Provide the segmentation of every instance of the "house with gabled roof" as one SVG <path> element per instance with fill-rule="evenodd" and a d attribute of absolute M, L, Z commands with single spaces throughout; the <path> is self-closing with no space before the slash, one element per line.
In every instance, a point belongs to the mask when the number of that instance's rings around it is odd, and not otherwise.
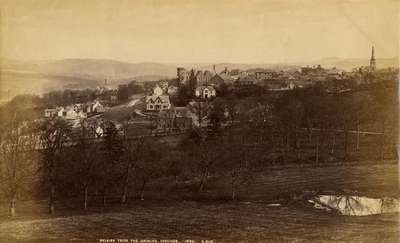
<path fill-rule="evenodd" d="M 81 110 L 77 110 L 75 106 L 66 106 L 68 107 L 63 107 L 58 110 L 57 115 L 59 117 L 61 117 L 65 119 L 72 120 L 78 119 L 85 118 L 87 117 L 86 113 L 85 113 Z"/>
<path fill-rule="evenodd" d="M 164 90 L 160 87 L 156 85 L 153 90 L 153 94 L 151 95 L 146 96 L 146 110 L 151 111 L 157 111 L 168 110 L 172 107 L 171 106 L 169 95 L 164 94 Z"/>
<path fill-rule="evenodd" d="M 58 110 L 57 108 L 46 108 L 44 112 L 44 117 L 48 118 L 52 118 L 57 116 Z"/>
<path fill-rule="evenodd" d="M 209 80 L 208 85 L 219 86 L 225 83 L 225 80 L 220 76 L 222 75 L 216 74 Z"/>
<path fill-rule="evenodd" d="M 167 110 L 171 108 L 171 105 L 170 100 L 168 95 L 152 95 L 146 97 L 146 109 L 149 111 L 158 111 Z"/>
<path fill-rule="evenodd" d="M 246 76 L 241 77 L 233 83 L 235 84 L 233 85 L 238 86 L 249 86 L 256 85 L 257 83 L 256 77 L 253 75 L 248 75 Z"/>
<path fill-rule="evenodd" d="M 216 96 L 216 91 L 214 87 L 209 85 L 207 86 L 200 86 L 196 88 L 195 93 L 196 97 L 204 99 L 208 99 L 212 98 Z"/>

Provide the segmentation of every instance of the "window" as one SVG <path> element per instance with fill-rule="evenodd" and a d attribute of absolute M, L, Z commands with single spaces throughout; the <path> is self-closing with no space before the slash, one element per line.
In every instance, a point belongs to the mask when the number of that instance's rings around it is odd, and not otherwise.
<path fill-rule="evenodd" d="M 153 105 L 148 106 L 151 108 L 149 109 L 153 109 Z"/>

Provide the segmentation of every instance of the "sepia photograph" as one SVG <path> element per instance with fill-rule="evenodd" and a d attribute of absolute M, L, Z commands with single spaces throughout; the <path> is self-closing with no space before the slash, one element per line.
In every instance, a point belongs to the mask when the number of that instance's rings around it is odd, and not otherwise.
<path fill-rule="evenodd" d="M 0 0 L 0 243 L 120 243 L 319 242 L 400 242 L 399 87 L 400 0 Z"/>

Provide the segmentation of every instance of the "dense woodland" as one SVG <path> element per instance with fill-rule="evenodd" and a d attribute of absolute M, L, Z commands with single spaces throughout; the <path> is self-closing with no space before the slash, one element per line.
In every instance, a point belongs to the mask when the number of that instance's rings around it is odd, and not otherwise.
<path fill-rule="evenodd" d="M 110 119 L 103 122 L 104 136 L 95 139 L 91 125 L 83 120 L 78 128 L 74 128 L 63 119 L 37 120 L 37 104 L 42 102 L 41 98 L 33 96 L 23 96 L 17 97 L 1 108 L 0 187 L 0 202 L 10 204 L 10 215 L 15 215 L 19 200 L 48 199 L 48 213 L 55 213 L 57 202 L 73 198 L 80 202 L 76 207 L 84 210 L 94 205 L 106 207 L 110 200 L 126 203 L 130 200 L 137 200 L 158 195 L 171 198 L 201 195 L 208 190 L 212 190 L 212 184 L 218 181 L 225 186 L 219 188 L 221 197 L 237 200 L 243 188 L 252 186 L 252 174 L 268 170 L 269 166 L 294 165 L 324 166 L 328 164 L 372 161 L 379 164 L 397 158 L 398 90 L 397 83 L 386 83 L 380 82 L 343 94 L 327 94 L 319 87 L 281 92 L 259 92 L 248 95 L 226 94 L 213 100 L 194 107 L 196 113 L 209 121 L 207 126 L 200 129 L 193 129 L 176 142 L 151 136 L 132 139 L 124 135 Z"/>

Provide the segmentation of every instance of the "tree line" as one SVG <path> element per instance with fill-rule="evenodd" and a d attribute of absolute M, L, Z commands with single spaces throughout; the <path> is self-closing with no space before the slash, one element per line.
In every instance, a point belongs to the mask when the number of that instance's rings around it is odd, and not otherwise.
<path fill-rule="evenodd" d="M 123 205 L 133 198 L 144 199 L 148 190 L 159 192 L 168 187 L 170 191 L 180 188 L 192 193 L 202 193 L 216 179 L 222 180 L 229 189 L 230 198 L 236 200 L 241 189 L 251 182 L 253 173 L 262 171 L 266 166 L 290 162 L 319 164 L 327 161 L 323 157 L 328 155 L 342 161 L 351 160 L 350 152 L 360 149 L 360 130 L 365 129 L 372 129 L 379 132 L 370 145 L 378 151 L 379 159 L 384 160 L 388 126 L 396 123 L 397 95 L 384 87 L 380 88 L 343 96 L 328 96 L 319 90 L 311 89 L 262 95 L 239 100 L 228 96 L 209 103 L 202 103 L 193 108 L 198 112 L 200 128 L 189 131 L 181 142 L 176 145 L 149 137 L 130 139 L 118 130 L 116 124 L 112 121 L 106 119 L 102 125 L 104 132 L 100 140 L 94 138 L 93 128 L 87 120 L 82 120 L 78 128 L 74 128 L 66 121 L 60 118 L 41 120 L 30 120 L 16 112 L 9 115 L 0 130 L 0 182 L 2 200 L 9 202 L 10 215 L 15 215 L 17 199 L 41 197 L 48 198 L 48 211 L 51 215 L 56 209 L 56 202 L 71 198 L 80 198 L 80 208 L 86 210 L 95 201 L 106 207 L 110 198 L 118 198 Z M 350 131 L 356 131 L 356 145 L 350 148 Z M 163 188 L 154 188 L 154 183 L 161 180 Z"/>

